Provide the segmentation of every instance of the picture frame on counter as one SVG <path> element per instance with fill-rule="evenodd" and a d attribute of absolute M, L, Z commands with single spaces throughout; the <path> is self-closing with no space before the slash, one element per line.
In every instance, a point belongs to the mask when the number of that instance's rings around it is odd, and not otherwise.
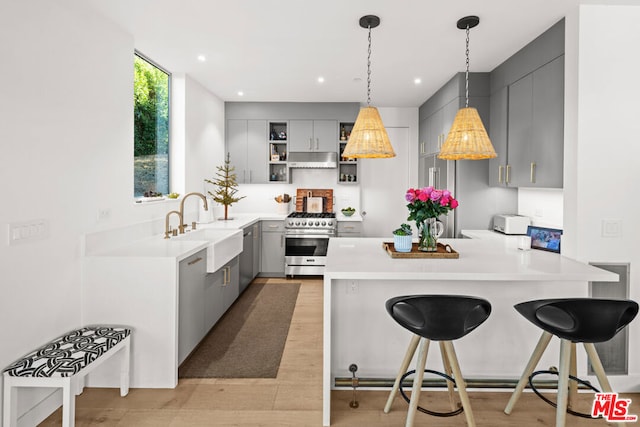
<path fill-rule="evenodd" d="M 561 242 L 562 230 L 558 229 L 535 226 L 527 226 L 527 234 L 531 239 L 531 248 L 543 250 L 560 254 L 561 249 Z"/>

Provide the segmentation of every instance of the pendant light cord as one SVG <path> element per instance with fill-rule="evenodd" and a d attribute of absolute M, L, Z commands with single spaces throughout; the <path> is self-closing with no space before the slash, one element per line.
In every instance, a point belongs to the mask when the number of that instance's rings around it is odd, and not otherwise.
<path fill-rule="evenodd" d="M 468 108 L 469 106 L 469 37 L 470 29 L 469 25 L 467 25 L 466 30 L 466 62 L 465 85 L 465 94 L 466 100 L 465 107 Z"/>
<path fill-rule="evenodd" d="M 367 107 L 371 106 L 370 105 L 371 99 L 370 95 L 371 91 L 370 89 L 371 83 L 371 25 L 369 25 L 368 28 L 368 47 L 367 70 Z"/>

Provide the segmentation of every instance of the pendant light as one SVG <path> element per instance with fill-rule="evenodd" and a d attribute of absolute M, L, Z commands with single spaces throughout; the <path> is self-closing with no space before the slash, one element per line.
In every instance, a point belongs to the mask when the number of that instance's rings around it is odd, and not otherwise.
<path fill-rule="evenodd" d="M 361 108 L 351 132 L 348 142 L 342 154 L 343 157 L 352 158 L 384 158 L 395 157 L 395 153 L 383 124 L 379 113 L 376 107 L 370 107 L 371 77 L 371 29 L 377 27 L 380 23 L 380 18 L 374 15 L 369 15 L 361 17 L 358 24 L 363 28 L 368 29 L 368 51 L 367 74 L 367 107 Z"/>
<path fill-rule="evenodd" d="M 466 100 L 465 107 L 460 109 L 457 113 L 451 128 L 438 156 L 440 159 L 453 160 L 465 159 L 476 160 L 494 158 L 497 156 L 480 117 L 477 110 L 469 106 L 469 30 L 479 24 L 479 18 L 476 16 L 467 16 L 457 21 L 457 28 L 466 30 L 466 55 L 465 92 Z"/>

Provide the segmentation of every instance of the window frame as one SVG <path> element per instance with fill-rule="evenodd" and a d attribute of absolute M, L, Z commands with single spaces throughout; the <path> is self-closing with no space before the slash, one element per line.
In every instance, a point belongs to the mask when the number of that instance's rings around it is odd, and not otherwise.
<path fill-rule="evenodd" d="M 136 56 L 158 69 L 167 75 L 167 83 L 168 81 L 167 94 L 168 98 L 167 105 L 167 179 L 168 194 L 172 191 L 172 183 L 171 174 L 172 164 L 171 155 L 172 133 L 172 100 L 173 96 L 172 91 L 172 73 L 164 67 L 159 64 L 137 49 L 134 49 L 134 63 Z M 133 184 L 134 200 L 139 201 L 145 196 L 135 196 L 135 180 Z M 135 152 L 135 129 L 134 132 L 134 145 L 132 148 Z M 135 86 L 135 70 L 134 72 L 134 88 Z M 134 112 L 135 110 L 135 97 L 134 100 Z M 134 168 L 134 179 L 135 179 L 135 166 Z M 134 128 L 135 126 L 135 115 L 134 117 Z"/>

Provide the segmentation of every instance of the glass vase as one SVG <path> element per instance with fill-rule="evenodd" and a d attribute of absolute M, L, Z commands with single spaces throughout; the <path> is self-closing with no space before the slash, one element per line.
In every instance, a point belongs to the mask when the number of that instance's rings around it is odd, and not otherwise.
<path fill-rule="evenodd" d="M 444 227 L 442 223 L 436 220 L 436 218 L 428 218 L 419 228 L 419 239 L 418 250 L 426 252 L 437 252 L 437 240 L 444 231 Z"/>

